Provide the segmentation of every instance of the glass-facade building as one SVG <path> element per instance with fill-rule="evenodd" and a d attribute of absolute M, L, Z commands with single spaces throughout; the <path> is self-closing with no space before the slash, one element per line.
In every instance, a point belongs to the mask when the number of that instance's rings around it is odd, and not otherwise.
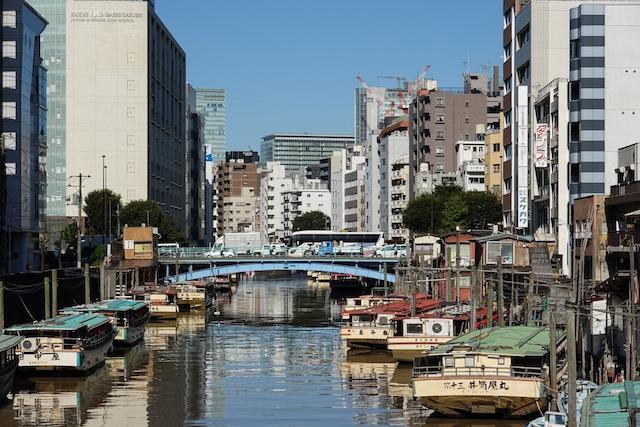
<path fill-rule="evenodd" d="M 321 159 L 331 157 L 334 151 L 350 148 L 354 145 L 354 136 L 309 134 L 304 134 L 273 134 L 263 137 L 261 144 L 260 158 L 262 162 L 279 162 L 285 166 L 287 175 L 301 172 L 303 168 L 315 164 L 319 164 Z"/>
<path fill-rule="evenodd" d="M 226 96 L 225 89 L 196 88 L 196 111 L 204 116 L 204 134 L 207 164 L 214 165 L 225 160 L 226 142 Z"/>
<path fill-rule="evenodd" d="M 46 216 L 65 216 L 67 187 L 66 172 L 66 76 L 66 0 L 29 0 L 30 4 L 42 15 L 47 18 L 48 24 L 42 35 L 41 55 L 43 59 L 43 64 L 47 70 L 47 148 L 47 174 L 48 178 L 46 196 Z"/>

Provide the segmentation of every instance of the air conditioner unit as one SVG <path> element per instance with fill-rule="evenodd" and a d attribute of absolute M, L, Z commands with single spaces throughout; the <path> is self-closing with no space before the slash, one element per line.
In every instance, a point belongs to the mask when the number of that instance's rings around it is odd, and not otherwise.
<path fill-rule="evenodd" d="M 39 346 L 38 345 L 38 340 L 35 338 L 25 338 L 21 343 L 21 348 L 24 353 L 33 353 L 37 351 Z"/>
<path fill-rule="evenodd" d="M 426 327 L 426 334 L 436 336 L 451 336 L 451 319 L 428 319 Z"/>

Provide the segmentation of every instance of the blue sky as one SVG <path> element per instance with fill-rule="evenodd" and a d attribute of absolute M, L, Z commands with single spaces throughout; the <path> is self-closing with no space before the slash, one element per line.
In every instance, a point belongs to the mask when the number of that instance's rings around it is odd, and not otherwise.
<path fill-rule="evenodd" d="M 156 0 L 156 10 L 187 53 L 187 79 L 195 87 L 221 87 L 227 89 L 227 149 L 258 149 L 261 136 L 276 132 L 312 132 L 353 134 L 354 90 L 358 85 L 356 75 L 362 75 L 369 85 L 393 86 L 396 81 L 376 79 L 383 75 L 399 75 L 414 79 L 425 64 L 432 64 L 428 77 L 437 79 L 440 86 L 461 86 L 465 59 L 468 54 L 471 71 L 479 71 L 482 64 L 500 63 L 502 25 L 501 0 L 459 0 L 455 1 L 411 0 L 403 1 L 355 0 Z"/>

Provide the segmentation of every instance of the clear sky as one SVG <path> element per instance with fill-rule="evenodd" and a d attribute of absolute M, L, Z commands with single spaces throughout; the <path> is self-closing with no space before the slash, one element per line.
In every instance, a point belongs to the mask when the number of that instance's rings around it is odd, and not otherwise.
<path fill-rule="evenodd" d="M 311 132 L 353 134 L 354 90 L 358 85 L 356 75 L 362 75 L 370 86 L 394 86 L 395 80 L 376 79 L 378 75 L 396 75 L 414 78 L 426 63 L 432 65 L 427 77 L 437 79 L 440 86 L 461 86 L 464 63 L 468 55 L 471 71 L 479 71 L 482 64 L 501 64 L 502 0 L 269 0 L 156 0 L 157 12 L 187 53 L 187 80 L 195 87 L 219 87 L 227 89 L 227 149 L 257 149 L 262 136 L 276 132 Z"/>

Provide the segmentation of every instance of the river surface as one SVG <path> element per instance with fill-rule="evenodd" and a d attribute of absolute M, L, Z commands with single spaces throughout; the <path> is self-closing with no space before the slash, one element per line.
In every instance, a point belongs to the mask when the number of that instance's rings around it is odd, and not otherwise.
<path fill-rule="evenodd" d="M 109 358 L 104 366 L 86 378 L 21 378 L 16 381 L 13 399 L 0 406 L 0 426 L 183 426 L 347 426 L 351 425 L 446 426 L 522 426 L 524 422 L 456 420 L 429 418 L 430 412 L 411 399 L 409 386 L 410 368 L 397 366 L 389 356 L 382 352 L 348 351 L 341 342 L 338 328 L 331 320 L 340 314 L 340 306 L 331 298 L 329 288 L 307 283 L 305 278 L 292 278 L 242 281 L 235 294 L 220 300 L 219 314 L 198 312 L 183 315 L 173 322 L 153 323 L 148 326 L 144 342 L 125 352 Z"/>

